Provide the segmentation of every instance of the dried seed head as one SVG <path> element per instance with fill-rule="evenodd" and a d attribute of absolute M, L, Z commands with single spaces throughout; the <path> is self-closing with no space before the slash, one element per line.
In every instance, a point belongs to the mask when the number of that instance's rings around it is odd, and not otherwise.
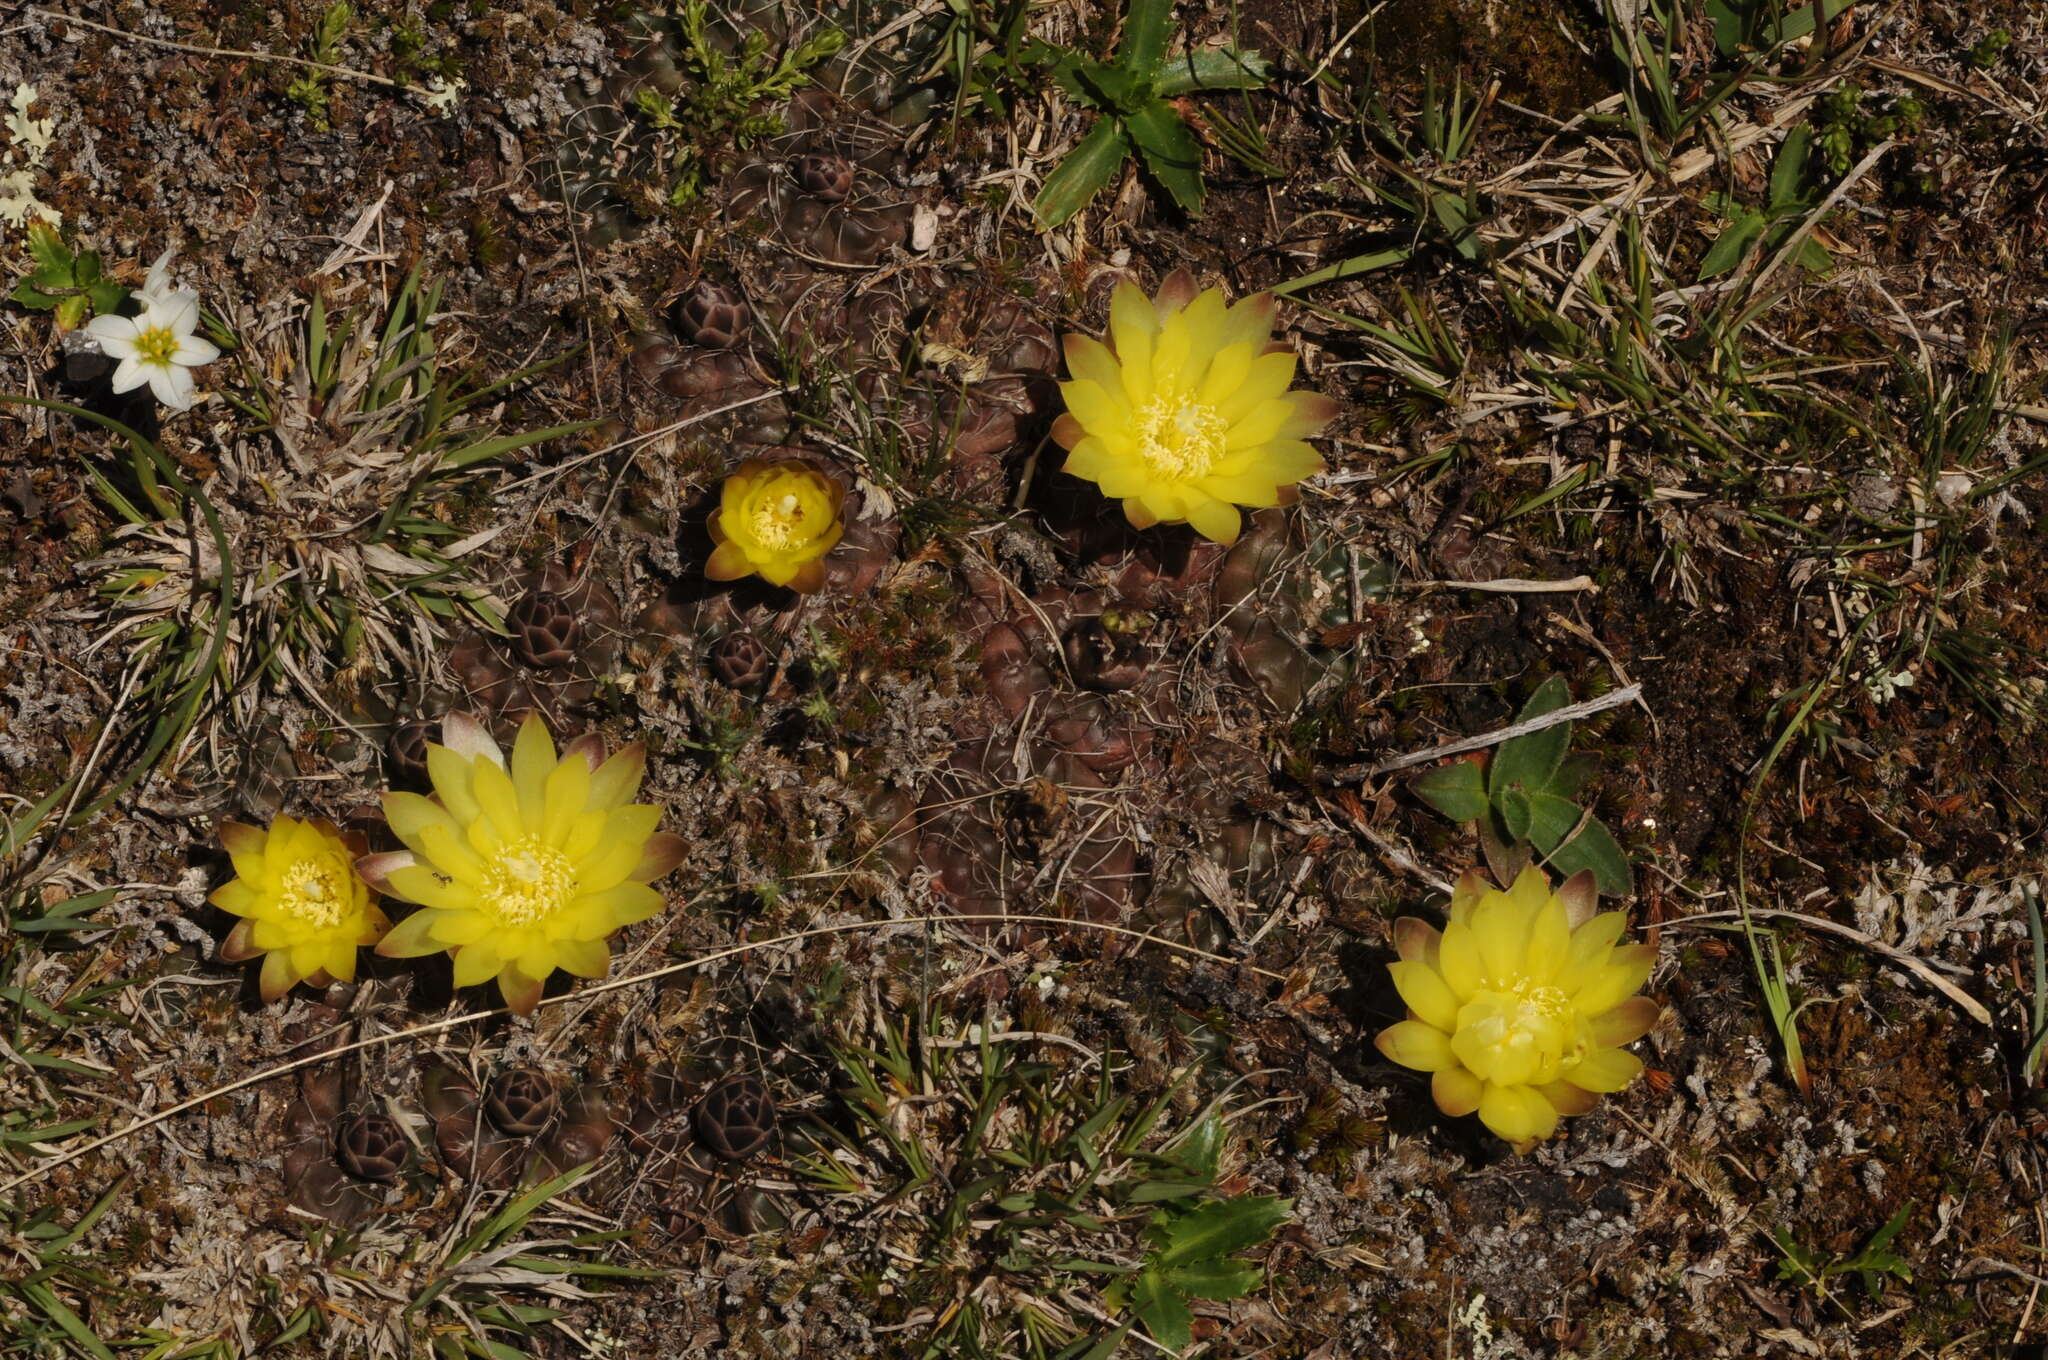
<path fill-rule="evenodd" d="M 743 335 L 747 320 L 747 307 L 735 290 L 709 279 L 701 279 L 677 301 L 675 310 L 676 326 L 683 338 L 693 344 L 709 348 L 734 348 Z"/>
<path fill-rule="evenodd" d="M 394 781 L 417 785 L 425 784 L 428 778 L 426 759 L 428 742 L 436 739 L 439 724 L 424 718 L 415 718 L 402 723 L 393 729 L 387 748 L 390 772 Z"/>
<path fill-rule="evenodd" d="M 1138 685 L 1144 678 L 1153 658 L 1143 633 L 1110 629 L 1110 615 L 1085 620 L 1068 633 L 1063 644 L 1067 664 L 1076 681 L 1087 688 L 1107 692 L 1126 690 Z"/>
<path fill-rule="evenodd" d="M 694 1122 L 699 1141 L 718 1156 L 741 1162 L 759 1152 L 769 1141 L 775 1126 L 775 1108 L 763 1084 L 753 1076 L 736 1076 L 714 1086 L 697 1105 Z"/>
<path fill-rule="evenodd" d="M 395 1121 L 381 1113 L 369 1112 L 355 1115 L 342 1122 L 337 1131 L 336 1158 L 344 1169 L 358 1178 L 373 1181 L 389 1181 L 397 1175 L 408 1159 L 409 1146 Z"/>
<path fill-rule="evenodd" d="M 735 689 L 750 690 L 765 682 L 774 668 L 775 658 L 768 648 L 751 632 L 740 630 L 726 634 L 713 645 L 710 655 L 711 668 L 719 680 Z"/>
<path fill-rule="evenodd" d="M 574 664 L 583 632 L 582 620 L 561 596 L 546 589 L 535 589 L 528 592 L 514 607 L 507 618 L 515 651 L 527 664 L 546 669 L 564 669 Z"/>
<path fill-rule="evenodd" d="M 851 192 L 855 176 L 855 169 L 851 161 L 841 156 L 822 153 L 808 153 L 792 158 L 791 171 L 798 185 L 805 193 L 823 201 L 836 203 L 845 200 Z"/>
<path fill-rule="evenodd" d="M 541 1071 L 528 1067 L 513 1067 L 499 1074 L 492 1084 L 486 1110 L 493 1124 L 505 1133 L 517 1136 L 531 1135 L 544 1128 L 554 1114 L 559 1099 L 553 1084 Z"/>

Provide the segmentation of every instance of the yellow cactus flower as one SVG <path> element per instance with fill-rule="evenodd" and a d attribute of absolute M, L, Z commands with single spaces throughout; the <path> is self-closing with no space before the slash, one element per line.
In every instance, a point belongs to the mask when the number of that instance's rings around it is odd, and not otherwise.
<path fill-rule="evenodd" d="M 840 484 L 805 462 L 752 459 L 739 466 L 723 484 L 720 506 L 709 521 L 715 547 L 704 569 L 709 579 L 725 581 L 755 573 L 770 583 L 810 594 L 823 586 L 825 575 L 822 559 L 844 533 L 840 515 L 845 493 Z"/>
<path fill-rule="evenodd" d="M 321 987 L 333 980 L 353 981 L 358 947 L 377 943 L 389 928 L 389 921 L 353 865 L 367 846 L 362 832 L 341 833 L 331 822 L 279 816 L 267 830 L 231 821 L 221 826 L 221 839 L 232 860 L 236 877 L 209 895 L 211 903 L 241 918 L 224 941 L 219 956 L 228 963 L 264 956 L 259 986 L 265 1002 L 275 1001 L 302 980 Z"/>
<path fill-rule="evenodd" d="M 1443 1113 L 1456 1116 L 1477 1112 L 1486 1127 L 1524 1152 L 1556 1131 L 1561 1116 L 1588 1112 L 1601 1094 L 1622 1091 L 1643 1069 L 1643 1062 L 1624 1048 L 1654 1027 L 1660 1010 L 1652 999 L 1637 995 L 1656 962 L 1653 946 L 1617 944 L 1627 921 L 1620 911 L 1594 915 L 1596 893 L 1590 872 L 1580 872 L 1553 893 L 1545 874 L 1531 866 L 1504 893 L 1475 871 L 1468 871 L 1455 886 L 1447 926 L 1442 932 L 1413 917 L 1395 921 L 1393 935 L 1400 961 L 1389 965 L 1395 987 L 1408 1008 L 1408 1018 L 1379 1033 L 1378 1050 L 1397 1064 L 1433 1074 L 1433 1097 Z"/>
<path fill-rule="evenodd" d="M 1191 275 L 1176 270 L 1153 300 L 1128 281 L 1118 286 L 1111 302 L 1110 345 L 1081 335 L 1063 341 L 1071 380 L 1060 387 L 1068 410 L 1055 421 L 1051 436 L 1068 451 L 1064 472 L 1098 484 L 1104 496 L 1121 500 L 1128 521 L 1137 528 L 1185 521 L 1210 540 L 1231 544 L 1242 526 L 1238 506 L 1267 507 L 1292 503 L 1298 481 L 1322 470 L 1323 460 L 1307 442 L 1335 417 L 1339 406 L 1323 394 L 1287 391 L 1297 367 L 1292 349 L 1271 339 L 1277 309 L 1271 294 L 1259 294 L 1228 306 L 1219 287 L 1197 292 Z"/>
<path fill-rule="evenodd" d="M 442 743 L 429 743 L 427 761 L 434 797 L 397 791 L 383 796 L 386 821 L 407 850 L 365 857 L 356 866 L 366 880 L 388 895 L 422 905 L 384 936 L 377 952 L 388 957 L 414 957 L 451 950 L 455 984 L 468 987 L 495 977 L 508 1007 L 525 1015 L 537 1006 L 546 979 L 558 968 L 585 978 L 602 977 L 610 964 L 607 936 L 660 910 L 664 898 L 650 885 L 681 862 L 685 846 L 679 837 L 656 832 L 660 809 L 630 802 L 644 777 L 645 753 L 636 743 L 604 760 L 602 742 L 594 736 L 578 739 L 560 757 L 543 720 L 529 712 L 508 759 L 480 722 L 459 713 L 445 719 Z"/>

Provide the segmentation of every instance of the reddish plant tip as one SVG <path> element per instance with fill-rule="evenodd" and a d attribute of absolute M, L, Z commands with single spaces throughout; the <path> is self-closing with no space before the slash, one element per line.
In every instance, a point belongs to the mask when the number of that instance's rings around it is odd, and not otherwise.
<path fill-rule="evenodd" d="M 835 203 L 843 201 L 851 194 L 856 171 L 851 161 L 841 156 L 822 153 L 807 153 L 793 158 L 791 162 L 792 175 L 803 192 L 822 201 Z"/>
<path fill-rule="evenodd" d="M 415 718 L 399 724 L 393 730 L 386 749 L 393 781 L 418 785 L 427 781 L 427 744 L 436 739 L 439 724 L 424 718 Z"/>
<path fill-rule="evenodd" d="M 502 1072 L 493 1082 L 485 1108 L 493 1124 L 504 1133 L 516 1136 L 528 1136 L 542 1130 L 553 1117 L 558 1104 L 558 1095 L 552 1082 L 542 1073 L 530 1067 L 514 1067 Z"/>
<path fill-rule="evenodd" d="M 579 613 L 569 606 L 562 596 L 546 589 L 535 589 L 527 593 L 514 607 L 507 618 L 514 649 L 527 664 L 544 669 L 565 669 L 575 664 L 584 629 Z"/>
<path fill-rule="evenodd" d="M 746 304 L 735 290 L 711 280 L 701 279 L 677 300 L 675 318 L 678 331 L 689 343 L 707 348 L 728 349 L 736 346 L 744 333 L 748 314 Z"/>
<path fill-rule="evenodd" d="M 352 1175 L 364 1180 L 382 1182 L 395 1178 L 408 1159 L 410 1148 L 396 1122 L 384 1114 L 371 1112 L 353 1115 L 340 1124 L 336 1138 L 336 1157 L 341 1166 Z"/>
<path fill-rule="evenodd" d="M 719 1156 L 734 1161 L 744 1161 L 765 1148 L 775 1128 L 775 1107 L 763 1084 L 754 1076 L 737 1076 L 715 1085 L 700 1101 L 695 1112 L 694 1124 L 700 1143 Z"/>
<path fill-rule="evenodd" d="M 750 690 L 764 683 L 774 669 L 775 658 L 768 648 L 751 632 L 740 630 L 725 635 L 713 645 L 710 655 L 711 670 L 721 682 L 735 689 Z"/>

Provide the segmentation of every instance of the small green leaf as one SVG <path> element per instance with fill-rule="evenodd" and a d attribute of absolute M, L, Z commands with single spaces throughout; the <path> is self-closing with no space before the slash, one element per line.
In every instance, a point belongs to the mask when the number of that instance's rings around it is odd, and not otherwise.
<path fill-rule="evenodd" d="M 128 295 L 128 290 L 121 284 L 109 281 L 101 281 L 88 286 L 86 296 L 96 314 L 105 315 L 115 313 Z"/>
<path fill-rule="evenodd" d="M 1459 759 L 1428 771 L 1413 781 L 1409 787 L 1414 794 L 1450 820 L 1458 822 L 1474 821 L 1484 816 L 1489 806 L 1480 764 L 1470 759 Z"/>
<path fill-rule="evenodd" d="M 1632 873 L 1626 855 L 1608 828 L 1597 818 L 1588 822 L 1579 834 L 1548 857 L 1549 866 L 1558 875 L 1567 877 L 1585 869 L 1592 870 L 1600 893 L 1621 897 L 1632 891 Z"/>
<path fill-rule="evenodd" d="M 1178 52 L 1163 63 L 1153 85 L 1154 94 L 1169 98 L 1205 90 L 1256 89 L 1265 87 L 1275 69 L 1260 53 L 1229 48 L 1200 48 Z"/>
<path fill-rule="evenodd" d="M 78 294 L 63 298 L 55 307 L 55 317 L 58 328 L 63 331 L 74 330 L 85 322 L 88 299 L 84 294 Z"/>
<path fill-rule="evenodd" d="M 1243 1297 L 1259 1286 L 1263 1272 L 1234 1258 L 1215 1258 L 1178 1267 L 1162 1272 L 1170 1285 L 1186 1296 L 1214 1300 L 1225 1300 Z"/>
<path fill-rule="evenodd" d="M 1532 839 L 1533 815 L 1528 794 L 1519 788 L 1510 788 L 1501 791 L 1495 798 L 1494 804 L 1511 839 L 1518 841 L 1528 841 Z"/>
<path fill-rule="evenodd" d="M 1731 222 L 1716 239 L 1703 258 L 1697 276 L 1701 282 L 1733 269 L 1766 227 L 1764 216 L 1745 209 L 1739 209 Z"/>
<path fill-rule="evenodd" d="M 1489 791 L 1497 804 L 1503 792 L 1510 788 L 1538 789 L 1544 787 L 1562 760 L 1569 743 L 1570 724 L 1559 724 L 1511 739 L 1501 745 L 1489 772 Z M 1567 705 L 1571 697 L 1563 678 L 1554 675 L 1542 684 L 1516 717 L 1518 723 L 1541 717 Z"/>
<path fill-rule="evenodd" d="M 1185 1214 L 1155 1216 L 1151 1231 L 1155 1240 L 1164 1246 L 1155 1259 L 1161 1269 L 1227 1255 L 1262 1242 L 1290 1216 L 1292 1201 L 1269 1196 L 1251 1196 L 1219 1201 Z"/>
<path fill-rule="evenodd" d="M 59 272 L 68 279 L 73 260 L 72 253 L 65 245 L 59 232 L 46 222 L 39 221 L 29 227 L 27 238 L 27 248 L 31 256 L 44 271 Z"/>
<path fill-rule="evenodd" d="M 1768 190 L 1768 204 L 1772 210 L 1781 210 L 1798 204 L 1810 157 L 1811 126 L 1802 122 L 1788 132 L 1774 160 Z"/>
<path fill-rule="evenodd" d="M 1131 1306 L 1154 1339 L 1176 1353 L 1186 1348 L 1191 1342 L 1192 1314 L 1183 1298 L 1156 1272 L 1148 1270 L 1138 1276 L 1131 1289 Z"/>
<path fill-rule="evenodd" d="M 1541 853 L 1549 854 L 1576 828 L 1583 814 L 1581 807 L 1567 799 L 1545 792 L 1530 792 L 1525 795 L 1529 814 L 1529 826 L 1527 837 Z"/>
<path fill-rule="evenodd" d="M 1067 221 L 1115 178 L 1131 151 L 1120 121 L 1104 116 L 1046 178 L 1032 206 L 1043 230 L 1055 228 Z"/>
<path fill-rule="evenodd" d="M 1128 1320 L 1089 1349 L 1080 1360 L 1110 1360 L 1135 1324 L 1135 1320 Z"/>
<path fill-rule="evenodd" d="M 1116 59 L 1117 65 L 1146 81 L 1150 80 L 1160 68 L 1173 28 L 1172 0 L 1130 0 Z"/>
<path fill-rule="evenodd" d="M 1190 214 L 1199 214 L 1205 192 L 1201 175 L 1202 146 L 1172 106 L 1156 98 L 1125 118 L 1125 125 L 1142 156 L 1146 169 L 1165 186 L 1179 207 Z"/>

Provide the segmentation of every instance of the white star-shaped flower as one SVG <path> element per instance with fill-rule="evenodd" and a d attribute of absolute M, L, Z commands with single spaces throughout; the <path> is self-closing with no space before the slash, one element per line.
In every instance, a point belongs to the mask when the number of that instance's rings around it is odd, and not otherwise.
<path fill-rule="evenodd" d="M 190 369 L 212 362 L 220 353 L 213 344 L 193 333 L 200 317 L 195 293 L 170 289 L 154 268 L 144 289 L 133 295 L 144 304 L 142 314 L 133 318 L 108 315 L 94 316 L 83 329 L 99 343 L 102 353 L 119 361 L 112 378 L 112 391 L 121 394 L 147 383 L 160 403 L 180 412 L 191 407 L 195 383 Z M 161 290 L 152 290 L 150 284 L 162 284 Z"/>

